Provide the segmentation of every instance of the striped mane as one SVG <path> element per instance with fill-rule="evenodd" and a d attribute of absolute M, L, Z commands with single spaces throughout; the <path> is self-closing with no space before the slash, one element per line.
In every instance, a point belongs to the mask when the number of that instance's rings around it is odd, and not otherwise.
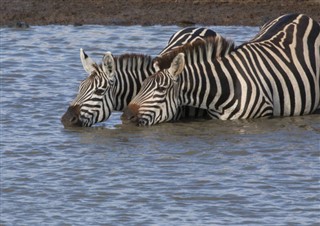
<path fill-rule="evenodd" d="M 115 58 L 114 56 L 115 62 L 120 62 L 133 60 L 137 60 L 141 59 L 149 61 L 147 62 L 151 61 L 151 56 L 149 55 L 139 54 L 131 53 L 127 53 L 119 56 L 115 56 Z"/>
<path fill-rule="evenodd" d="M 116 56 L 114 56 L 115 63 L 117 68 L 121 68 L 123 70 L 130 71 L 134 71 L 138 68 L 134 68 L 136 67 L 140 67 L 137 69 L 141 69 L 142 70 L 151 66 L 152 66 L 152 57 L 149 55 L 129 53 L 127 53 L 122 55 Z M 98 64 L 94 64 L 92 65 L 95 69 L 95 71 L 102 71 L 102 63 Z M 89 75 L 88 79 L 92 82 L 95 78 L 98 75 L 95 73 L 93 73 Z"/>
<path fill-rule="evenodd" d="M 126 64 L 127 67 L 128 65 L 128 63 L 135 63 L 139 61 L 139 59 L 142 65 L 146 64 L 146 66 L 149 66 L 149 63 L 151 66 L 152 61 L 152 57 L 149 55 L 139 54 L 131 53 L 128 53 L 117 56 L 114 56 L 115 65 L 116 64 Z M 93 65 L 97 70 L 100 68 L 102 68 L 102 64 L 101 63 L 98 65 Z M 130 68 L 130 70 L 134 70 L 134 68 Z"/>
<path fill-rule="evenodd" d="M 184 45 L 155 58 L 154 61 L 155 63 L 156 61 L 160 70 L 164 69 L 169 68 L 171 63 L 173 59 L 177 54 L 182 52 L 186 54 L 191 53 L 200 49 L 204 51 L 210 50 L 211 56 L 207 56 L 213 59 L 215 59 L 228 54 L 235 49 L 235 46 L 234 41 L 226 39 L 220 35 L 218 33 L 217 36 L 204 38 L 203 40 L 198 40 L 192 43 L 188 43 Z"/>
<path fill-rule="evenodd" d="M 134 71 L 138 69 L 142 70 L 152 66 L 152 57 L 149 55 L 131 53 L 128 53 L 117 56 L 114 56 L 114 60 L 115 62 L 116 68 L 123 70 L 129 71 Z M 98 64 L 93 65 L 96 69 L 98 71 L 102 70 L 102 66 L 101 62 L 98 66 Z M 95 74 L 91 74 L 89 77 L 90 80 L 94 80 Z"/>
<path fill-rule="evenodd" d="M 150 55 L 138 54 L 131 53 L 127 53 L 122 55 L 114 57 L 115 63 L 117 68 L 121 70 L 125 70 L 129 72 L 137 71 L 141 70 L 142 71 L 152 66 L 152 58 Z"/>

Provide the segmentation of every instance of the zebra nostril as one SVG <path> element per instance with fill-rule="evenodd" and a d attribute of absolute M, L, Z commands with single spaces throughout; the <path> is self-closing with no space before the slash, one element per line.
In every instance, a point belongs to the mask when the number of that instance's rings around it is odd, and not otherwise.
<path fill-rule="evenodd" d="M 133 115 L 128 118 L 130 121 L 136 121 L 137 119 L 137 117 Z"/>
<path fill-rule="evenodd" d="M 75 116 L 73 116 L 70 120 L 71 123 L 76 123 L 78 120 L 79 119 Z"/>
<path fill-rule="evenodd" d="M 127 116 L 126 121 L 131 122 L 138 122 L 138 120 L 137 116 L 131 115 L 129 116 Z"/>

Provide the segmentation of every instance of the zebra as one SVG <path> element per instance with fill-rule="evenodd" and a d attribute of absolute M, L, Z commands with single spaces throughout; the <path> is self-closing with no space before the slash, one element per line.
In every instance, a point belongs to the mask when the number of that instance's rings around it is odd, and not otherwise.
<path fill-rule="evenodd" d="M 148 55 L 136 54 L 125 54 L 114 57 L 109 51 L 104 55 L 100 66 L 96 63 L 80 48 L 80 59 L 85 70 L 89 75 L 86 79 L 81 82 L 77 97 L 73 100 L 61 119 L 62 124 L 66 127 L 75 126 L 89 127 L 96 123 L 107 120 L 110 116 L 112 111 L 122 111 L 139 90 L 144 79 L 158 70 L 162 69 L 164 64 L 158 64 L 157 60 Z M 199 27 L 201 28 L 185 28 L 172 35 L 166 48 L 160 52 L 160 56 L 174 50 L 178 47 L 190 42 L 203 39 L 205 37 L 214 37 L 218 34 L 210 29 Z M 193 114 L 205 115 L 206 114 L 196 109 Z M 178 113 L 176 118 L 179 118 L 182 113 Z"/>
<path fill-rule="evenodd" d="M 228 120 L 284 116 L 295 116 L 315 113 L 320 107 L 320 27 L 318 23 L 306 15 L 300 14 L 285 14 L 265 24 L 253 39 L 237 47 L 229 53 L 220 55 L 233 44 L 232 41 L 217 37 L 209 38 L 204 41 L 184 45 L 181 50 L 170 54 L 164 59 L 170 62 L 171 67 L 159 71 L 145 80 L 139 92 L 131 101 L 122 115 L 123 120 L 133 122 L 140 126 L 157 124 L 171 119 L 179 106 L 189 106 L 206 109 L 212 119 Z"/>

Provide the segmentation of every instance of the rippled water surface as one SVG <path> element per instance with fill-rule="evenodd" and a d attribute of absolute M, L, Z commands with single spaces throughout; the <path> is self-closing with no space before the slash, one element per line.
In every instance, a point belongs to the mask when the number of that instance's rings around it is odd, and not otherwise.
<path fill-rule="evenodd" d="M 164 47 L 170 36 L 181 28 L 173 26 L 134 27 L 100 26 L 37 26 L 27 29 L 1 28 L 1 216 L 0 225 L 236 225 L 319 225 L 320 218 L 320 115 L 314 115 L 301 117 L 231 121 L 204 121 L 171 123 L 145 128 L 123 125 L 119 119 L 120 113 L 113 113 L 110 120 L 92 128 L 64 129 L 60 122 L 60 118 L 75 95 L 80 81 L 86 76 L 79 59 L 79 48 L 84 48 L 96 61 L 100 61 L 102 52 L 111 51 L 115 54 L 134 52 L 155 55 Z M 239 44 L 253 37 L 257 31 L 258 27 L 211 27 L 216 31 L 227 37 L 234 39 Z"/>

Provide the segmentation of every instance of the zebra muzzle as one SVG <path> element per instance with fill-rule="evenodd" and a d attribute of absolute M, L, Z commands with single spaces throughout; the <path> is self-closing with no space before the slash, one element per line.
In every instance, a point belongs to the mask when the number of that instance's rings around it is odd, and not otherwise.
<path fill-rule="evenodd" d="M 66 127 L 77 127 L 82 126 L 82 124 L 79 118 L 80 112 L 80 107 L 78 106 L 70 106 L 63 116 L 62 115 L 61 121 L 65 128 Z"/>
<path fill-rule="evenodd" d="M 139 112 L 139 108 L 140 106 L 136 104 L 129 104 L 125 109 L 121 117 L 121 120 L 125 122 L 130 122 L 137 123 L 139 118 L 138 116 Z"/>

